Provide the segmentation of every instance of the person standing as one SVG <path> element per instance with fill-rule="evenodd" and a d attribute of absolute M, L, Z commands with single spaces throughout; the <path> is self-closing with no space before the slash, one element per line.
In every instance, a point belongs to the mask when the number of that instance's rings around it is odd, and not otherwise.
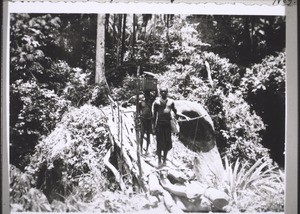
<path fill-rule="evenodd" d="M 139 106 L 141 126 L 141 132 L 140 139 L 141 151 L 143 154 L 143 146 L 144 136 L 146 133 L 146 139 L 147 143 L 146 148 L 146 155 L 148 152 L 148 150 L 150 142 L 150 135 L 152 132 L 152 120 L 153 122 L 152 112 L 151 107 L 152 109 L 152 103 L 154 102 L 155 96 L 154 99 L 152 98 L 151 97 L 150 91 L 144 91 L 144 100 L 143 100 L 139 102 Z"/>
<path fill-rule="evenodd" d="M 187 119 L 189 118 L 184 115 L 180 114 L 177 114 L 177 111 L 175 107 L 174 100 L 169 98 L 168 97 L 168 90 L 165 86 L 160 89 L 160 97 L 153 102 L 152 108 L 153 116 L 155 123 L 155 131 L 157 144 L 158 166 L 158 167 L 165 166 L 168 152 L 172 147 L 171 132 L 171 121 L 172 117 L 171 112 L 172 111 L 177 115 L 182 116 Z M 161 160 L 162 154 L 163 152 L 163 164 L 162 166 Z"/>

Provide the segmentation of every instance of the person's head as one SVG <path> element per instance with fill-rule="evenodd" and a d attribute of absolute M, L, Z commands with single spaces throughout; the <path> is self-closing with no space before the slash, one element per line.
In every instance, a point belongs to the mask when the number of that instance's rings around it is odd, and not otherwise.
<path fill-rule="evenodd" d="M 168 93 L 168 89 L 165 87 L 161 87 L 160 92 L 161 97 L 165 99 L 166 98 Z"/>

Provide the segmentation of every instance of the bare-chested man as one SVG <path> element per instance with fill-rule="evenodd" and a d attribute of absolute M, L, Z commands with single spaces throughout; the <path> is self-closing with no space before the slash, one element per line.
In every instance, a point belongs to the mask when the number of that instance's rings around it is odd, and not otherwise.
<path fill-rule="evenodd" d="M 148 153 L 148 150 L 150 142 L 150 135 L 152 132 L 152 128 L 153 120 L 152 111 L 151 109 L 152 105 L 157 93 L 156 92 L 153 99 L 151 96 L 151 95 L 150 91 L 145 91 L 144 94 L 144 100 L 140 101 L 139 103 L 139 107 L 141 123 L 141 133 L 140 137 L 141 151 L 143 154 L 143 146 L 144 136 L 146 133 L 146 139 L 147 143 L 146 148 L 146 153 Z"/>
<path fill-rule="evenodd" d="M 180 114 L 177 114 L 177 111 L 174 104 L 174 100 L 167 97 L 168 93 L 168 89 L 165 87 L 160 88 L 160 93 L 161 97 L 155 100 L 152 106 L 152 108 L 155 124 L 155 129 L 157 145 L 158 164 L 159 168 L 161 165 L 161 161 L 162 151 L 163 153 L 163 165 L 166 165 L 166 161 L 168 152 L 172 147 L 171 132 L 171 124 L 170 122 L 172 118 L 171 115 L 171 111 L 172 111 L 176 114 L 174 115 L 179 115 L 184 117 L 188 119 L 189 118 L 184 115 Z"/>

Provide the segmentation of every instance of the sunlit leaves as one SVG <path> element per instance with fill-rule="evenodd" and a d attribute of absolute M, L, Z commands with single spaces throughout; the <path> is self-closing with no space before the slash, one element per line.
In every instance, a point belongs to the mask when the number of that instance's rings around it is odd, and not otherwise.
<path fill-rule="evenodd" d="M 17 84 L 12 84 L 11 88 L 13 93 L 17 93 L 22 103 L 22 107 L 18 115 L 18 121 L 15 125 L 15 130 L 21 134 L 34 134 L 39 136 L 50 132 L 55 126 L 57 121 L 59 121 L 63 112 L 66 111 L 68 105 L 68 101 L 62 100 L 52 91 L 47 89 L 43 87 L 39 87 L 35 81 L 28 82 L 18 81 Z"/>
<path fill-rule="evenodd" d="M 286 65 L 285 67 L 286 56 L 285 52 L 280 52 L 277 57 L 271 56 L 266 57 L 260 64 L 255 64 L 251 69 L 247 69 L 246 73 L 242 80 L 242 86 L 244 94 L 257 94 L 261 92 L 259 91 L 269 90 L 276 94 L 285 93 Z"/>

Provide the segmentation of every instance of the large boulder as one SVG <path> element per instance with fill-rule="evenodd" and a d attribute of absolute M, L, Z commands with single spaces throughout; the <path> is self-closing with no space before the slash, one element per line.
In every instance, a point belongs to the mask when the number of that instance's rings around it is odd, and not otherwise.
<path fill-rule="evenodd" d="M 200 103 L 184 100 L 175 100 L 175 107 L 179 113 L 181 113 L 191 118 L 189 121 L 180 118 L 179 121 L 180 128 L 180 132 L 179 136 L 181 141 L 189 148 L 194 151 L 199 152 L 207 152 L 216 146 L 216 142 L 215 133 L 213 122 L 211 118 L 208 113 Z"/>
<path fill-rule="evenodd" d="M 194 164 L 194 168 L 197 180 L 203 184 L 217 188 L 217 189 L 222 188 L 224 181 L 225 177 L 225 173 L 220 154 L 219 153 L 216 144 L 215 132 L 213 122 L 207 111 L 206 111 L 202 105 L 196 102 L 181 100 L 177 100 L 175 103 L 175 107 L 179 113 L 181 113 L 191 118 L 189 121 L 185 121 L 179 122 L 180 127 L 180 131 L 179 136 L 182 143 L 192 150 L 198 153 L 197 157 L 195 157 Z"/>

